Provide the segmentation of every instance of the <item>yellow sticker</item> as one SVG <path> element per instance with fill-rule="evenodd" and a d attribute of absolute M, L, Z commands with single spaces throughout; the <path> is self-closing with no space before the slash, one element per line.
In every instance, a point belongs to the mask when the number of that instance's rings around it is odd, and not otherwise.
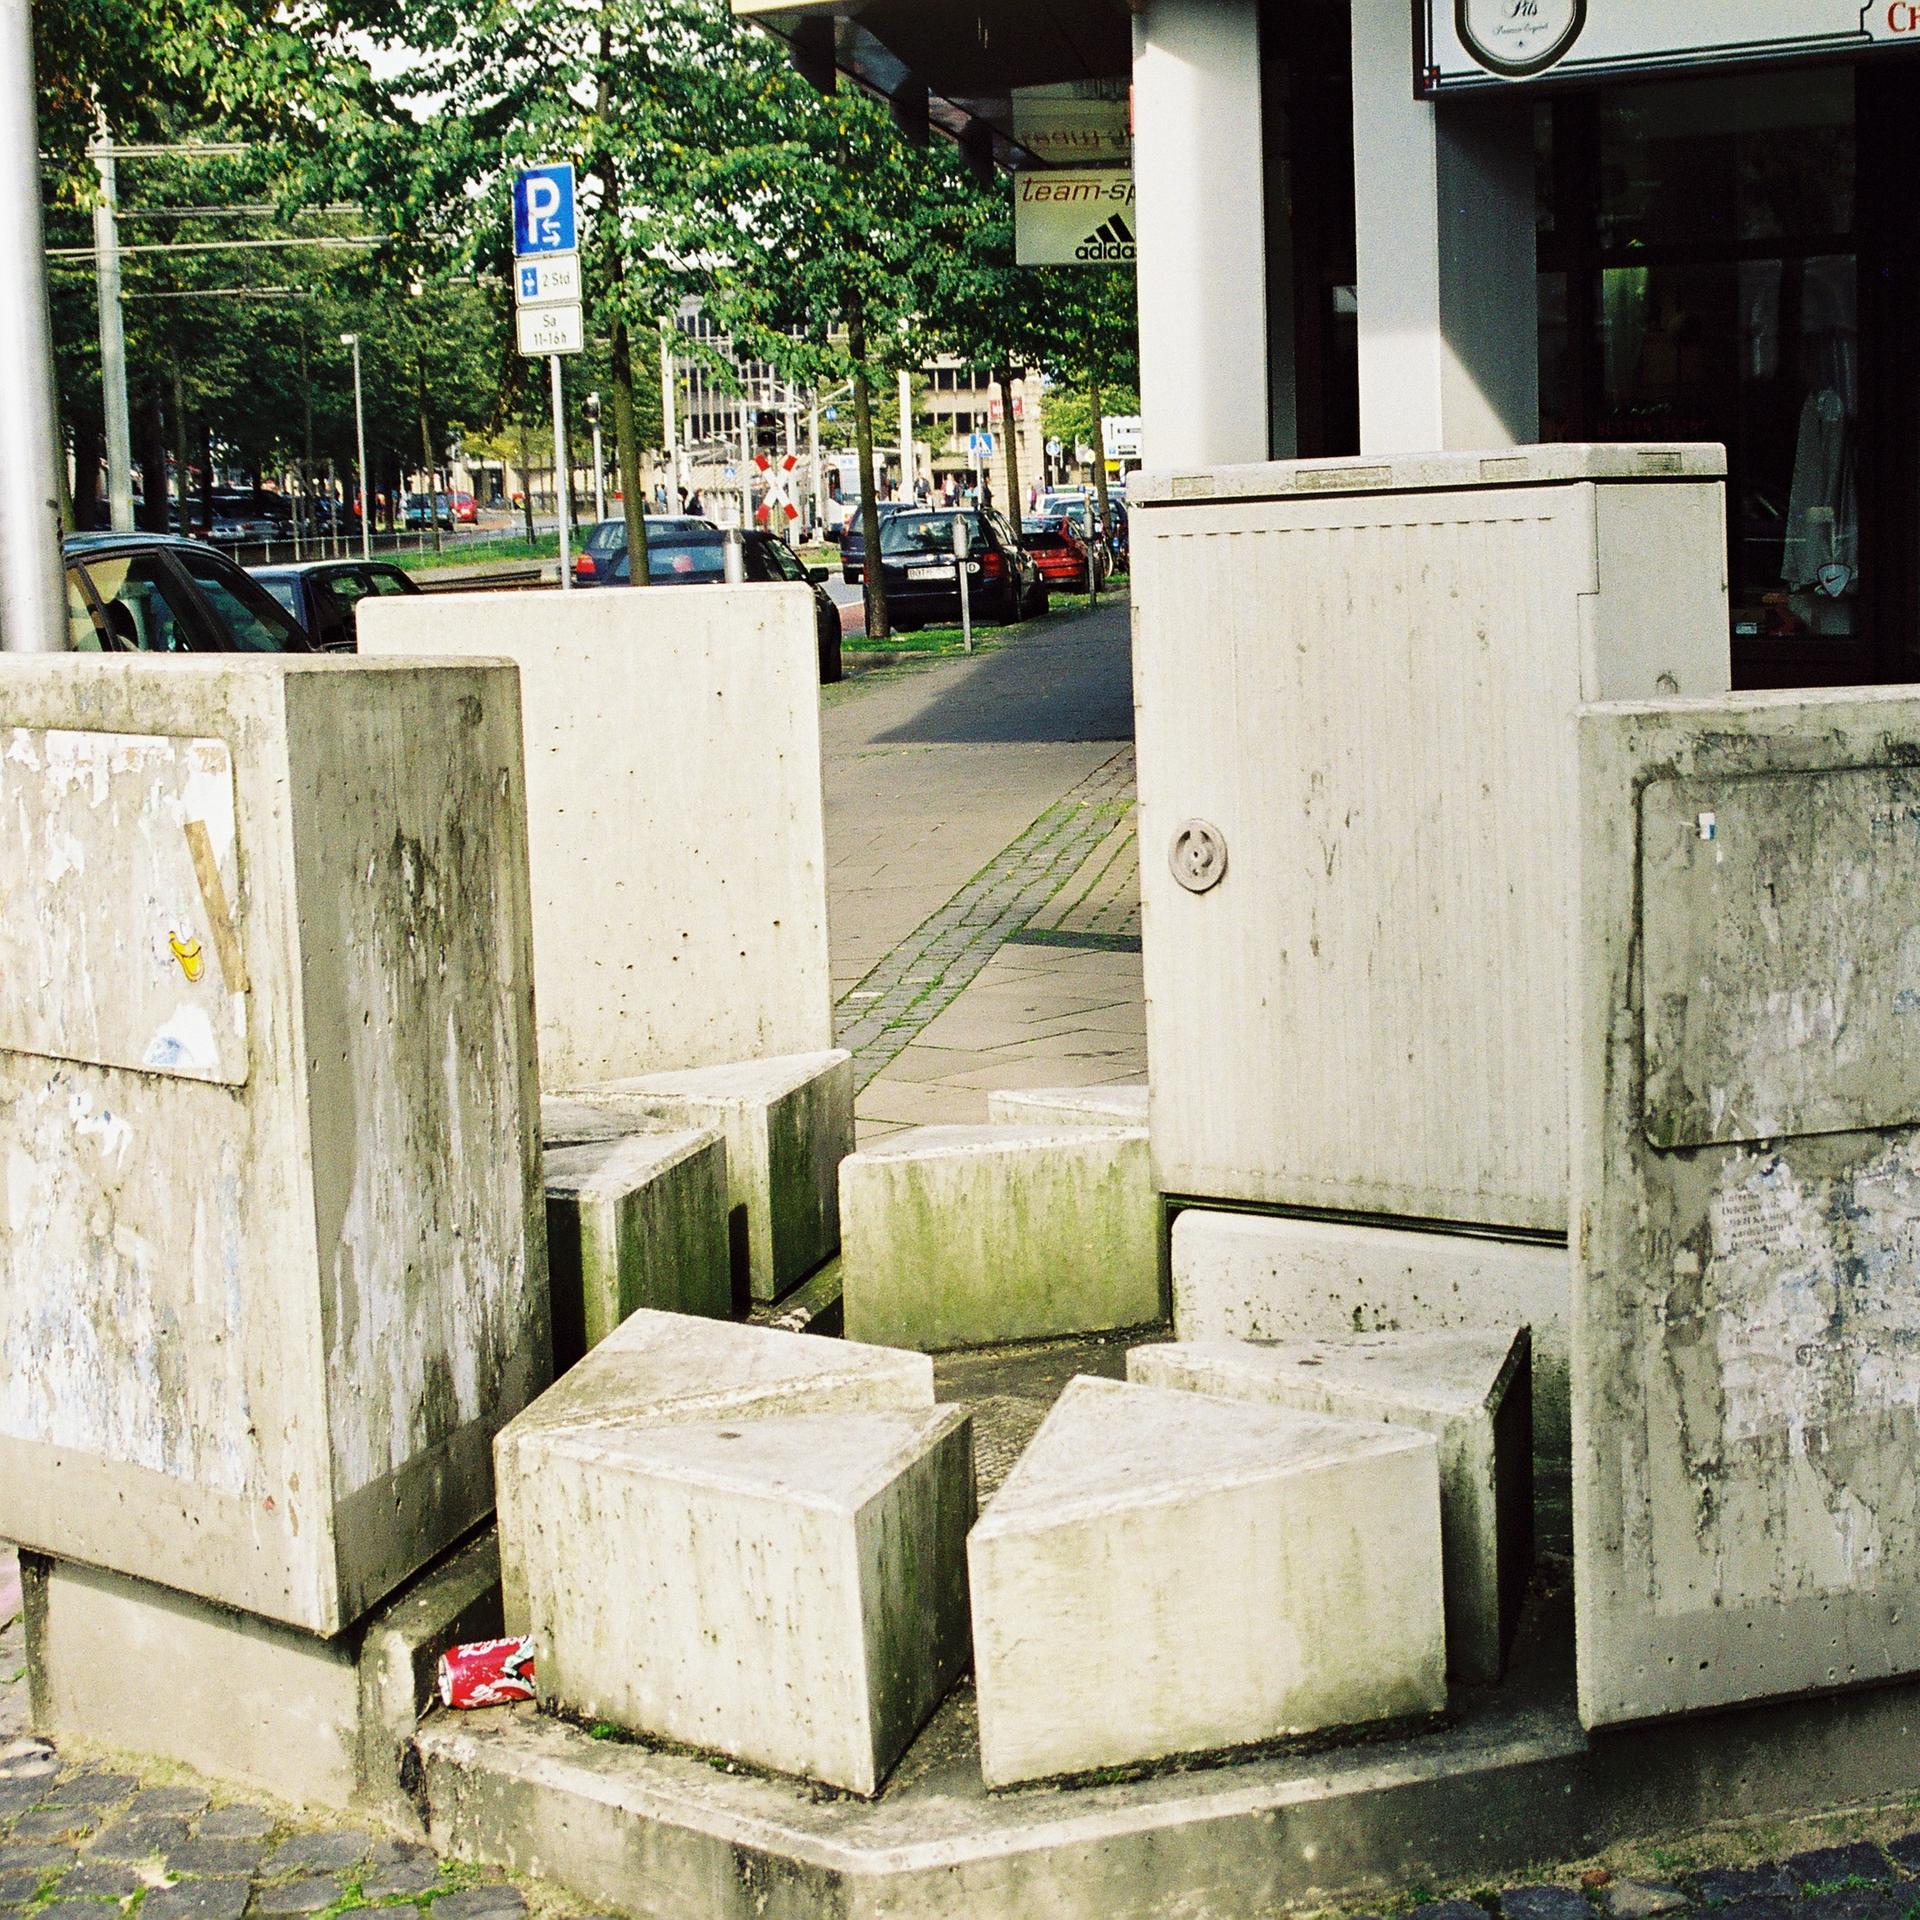
<path fill-rule="evenodd" d="M 202 943 L 197 938 L 183 943 L 176 934 L 169 933 L 169 945 L 188 983 L 197 983 L 205 970 Z"/>

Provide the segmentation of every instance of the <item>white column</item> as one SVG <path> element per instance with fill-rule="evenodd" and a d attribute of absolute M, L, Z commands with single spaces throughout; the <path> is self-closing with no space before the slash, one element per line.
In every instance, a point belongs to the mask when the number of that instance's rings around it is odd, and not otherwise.
<path fill-rule="evenodd" d="M 1524 96 L 1431 104 L 1413 97 L 1411 0 L 1353 0 L 1353 70 L 1361 442 L 1369 455 L 1499 446 L 1537 439 L 1539 423 L 1534 161 L 1530 101 Z"/>
<path fill-rule="evenodd" d="M 677 384 L 673 344 L 678 328 L 669 321 L 662 329 L 660 356 L 664 451 L 668 473 L 668 514 L 677 514 L 681 510 L 678 494 L 680 483 L 680 464 L 677 453 L 677 427 L 676 416 Z"/>
<path fill-rule="evenodd" d="M 1259 461 L 1268 458 L 1268 389 L 1263 152 L 1258 16 L 1255 0 L 1146 0 L 1134 23 L 1134 119 L 1141 383 L 1146 438 L 1156 467 Z"/>
<path fill-rule="evenodd" d="M 908 371 L 900 371 L 898 378 L 898 397 L 900 428 L 901 499 L 909 503 L 914 499 L 915 463 L 912 419 L 913 377 Z"/>

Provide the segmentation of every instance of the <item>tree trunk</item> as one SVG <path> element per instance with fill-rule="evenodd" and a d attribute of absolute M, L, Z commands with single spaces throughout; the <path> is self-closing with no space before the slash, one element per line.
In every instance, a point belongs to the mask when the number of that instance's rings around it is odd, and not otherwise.
<path fill-rule="evenodd" d="M 535 541 L 535 536 L 531 480 L 529 431 L 524 416 L 518 421 L 518 445 L 521 488 L 526 538 L 531 546 Z"/>
<path fill-rule="evenodd" d="M 866 340 L 863 308 L 857 300 L 849 306 L 848 329 L 852 369 L 856 448 L 859 462 L 861 524 L 864 544 L 863 587 L 866 636 L 871 639 L 885 639 L 891 632 L 880 553 L 880 525 L 874 486 L 874 455 L 870 381 L 866 358 Z"/>
<path fill-rule="evenodd" d="M 319 530 L 314 511 L 315 466 L 312 411 L 307 336 L 303 325 L 301 339 L 301 382 L 303 406 L 303 449 L 300 470 L 301 494 L 295 515 L 304 511 L 306 518 L 306 539 L 317 550 L 319 542 Z"/>
<path fill-rule="evenodd" d="M 425 368 L 423 362 L 417 364 L 419 422 L 423 468 L 424 501 L 426 522 L 432 529 L 435 553 L 443 551 L 442 531 L 437 515 L 435 497 L 435 465 L 427 405 L 427 385 Z"/>
<path fill-rule="evenodd" d="M 156 382 L 147 389 L 140 412 L 140 448 L 139 461 L 142 477 L 144 529 L 151 532 L 165 532 L 169 510 L 166 471 L 166 442 L 161 390 Z"/>
<path fill-rule="evenodd" d="M 213 518 L 213 496 L 214 486 L 211 438 L 211 427 L 203 420 L 201 431 L 202 463 L 201 488 L 201 507 L 204 531 L 210 536 Z"/>
<path fill-rule="evenodd" d="M 1002 404 L 1002 418 L 1005 441 L 1005 468 L 1008 496 L 1003 508 L 1017 526 L 1024 510 L 1021 496 L 1018 457 L 1018 438 L 1014 415 L 1011 364 L 1004 361 L 998 369 L 998 382 Z"/>
<path fill-rule="evenodd" d="M 171 365 L 174 426 L 174 451 L 177 494 L 179 506 L 179 531 L 184 534 L 187 530 L 189 518 L 189 443 L 185 403 L 183 371 L 180 356 L 176 350 Z"/>
<path fill-rule="evenodd" d="M 1098 377 L 1094 376 L 1089 383 L 1092 440 L 1094 453 L 1094 472 L 1101 541 L 1110 547 L 1110 507 L 1102 412 L 1101 392 Z"/>
<path fill-rule="evenodd" d="M 627 535 L 630 582 L 635 585 L 650 584 L 643 480 L 635 425 L 630 335 L 624 319 L 614 320 L 611 336 L 611 371 L 610 380 L 618 471 Z"/>

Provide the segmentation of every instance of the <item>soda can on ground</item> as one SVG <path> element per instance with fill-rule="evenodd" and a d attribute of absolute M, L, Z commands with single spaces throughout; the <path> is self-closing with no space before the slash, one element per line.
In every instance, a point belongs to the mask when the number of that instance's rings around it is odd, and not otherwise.
<path fill-rule="evenodd" d="M 441 1657 L 438 1669 L 438 1692 L 442 1705 L 455 1709 L 473 1709 L 533 1700 L 535 1663 L 533 1639 L 522 1636 L 467 1643 L 453 1647 Z"/>

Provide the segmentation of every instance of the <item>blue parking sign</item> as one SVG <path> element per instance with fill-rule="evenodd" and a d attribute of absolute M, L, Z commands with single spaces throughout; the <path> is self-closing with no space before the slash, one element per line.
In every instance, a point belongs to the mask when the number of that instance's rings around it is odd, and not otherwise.
<path fill-rule="evenodd" d="M 576 247 L 575 170 L 570 162 L 522 170 L 514 182 L 514 249 L 517 256 L 574 251 Z"/>

